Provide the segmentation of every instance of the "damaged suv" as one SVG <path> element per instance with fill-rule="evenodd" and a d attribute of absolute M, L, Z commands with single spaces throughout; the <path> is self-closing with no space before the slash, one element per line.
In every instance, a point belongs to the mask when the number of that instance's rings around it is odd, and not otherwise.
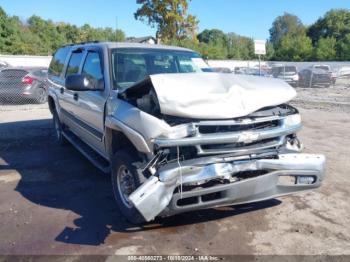
<path fill-rule="evenodd" d="M 55 132 L 59 143 L 64 144 L 68 141 L 102 171 L 110 174 L 117 205 L 128 220 L 134 223 L 142 223 L 156 218 L 194 210 L 259 201 L 318 187 L 324 178 L 325 168 L 325 159 L 324 155 L 301 154 L 302 146 L 295 134 L 301 129 L 301 118 L 297 109 L 287 104 L 296 94 L 293 88 L 281 80 L 239 75 L 214 73 L 196 52 L 183 48 L 155 45 L 92 42 L 61 47 L 54 55 L 49 70 L 49 106 L 53 116 Z"/>

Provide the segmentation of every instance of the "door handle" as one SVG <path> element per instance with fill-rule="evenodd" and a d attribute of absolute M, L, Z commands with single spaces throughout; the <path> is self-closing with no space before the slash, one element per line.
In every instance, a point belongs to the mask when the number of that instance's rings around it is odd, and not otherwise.
<path fill-rule="evenodd" d="M 77 101 L 79 97 L 77 93 L 74 93 L 73 98 L 73 99 Z"/>
<path fill-rule="evenodd" d="M 64 88 L 62 86 L 60 89 L 60 93 L 63 94 L 64 92 Z"/>

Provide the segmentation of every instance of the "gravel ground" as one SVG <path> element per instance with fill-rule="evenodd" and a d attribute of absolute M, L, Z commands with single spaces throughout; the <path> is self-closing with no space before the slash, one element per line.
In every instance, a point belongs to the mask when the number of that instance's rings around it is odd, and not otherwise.
<path fill-rule="evenodd" d="M 349 158 L 350 154 L 350 88 L 344 85 L 330 88 L 297 89 L 299 95 L 292 103 L 300 109 L 303 117 L 304 127 L 300 134 L 306 152 L 321 153 L 327 156 L 327 176 L 321 188 L 301 194 L 244 206 L 219 208 L 183 214 L 157 221 L 140 228 L 128 224 L 118 211 L 114 203 L 109 177 L 101 173 L 86 160 L 71 146 L 59 147 L 54 142 L 50 115 L 46 105 L 0 106 L 0 254 L 40 254 L 44 255 L 59 254 L 196 254 L 227 255 L 236 254 L 331 255 L 350 254 L 350 180 L 349 176 L 350 164 Z"/>

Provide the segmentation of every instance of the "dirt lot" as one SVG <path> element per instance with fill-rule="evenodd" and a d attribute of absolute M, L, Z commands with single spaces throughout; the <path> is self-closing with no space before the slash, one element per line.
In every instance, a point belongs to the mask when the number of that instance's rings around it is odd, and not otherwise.
<path fill-rule="evenodd" d="M 194 212 L 156 221 L 141 228 L 134 227 L 126 222 L 115 206 L 109 178 L 98 171 L 71 146 L 61 147 L 55 144 L 49 113 L 46 106 L 0 106 L 0 254 L 199 254 L 223 255 L 236 254 L 350 254 L 350 158 L 350 88 L 345 86 L 328 89 L 298 89 L 299 97 L 292 103 L 299 107 L 303 116 L 304 128 L 300 134 L 306 152 L 323 153 L 328 159 L 327 176 L 322 188 L 301 194 L 244 206 L 215 209 Z"/>

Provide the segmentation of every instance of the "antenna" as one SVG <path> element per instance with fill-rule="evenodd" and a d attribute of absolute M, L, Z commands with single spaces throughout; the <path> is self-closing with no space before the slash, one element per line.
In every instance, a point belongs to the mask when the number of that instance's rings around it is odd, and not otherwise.
<path fill-rule="evenodd" d="M 116 24 L 115 35 L 116 39 L 115 37 L 117 43 L 118 39 L 118 18 L 116 15 L 115 20 L 116 18 Z"/>

